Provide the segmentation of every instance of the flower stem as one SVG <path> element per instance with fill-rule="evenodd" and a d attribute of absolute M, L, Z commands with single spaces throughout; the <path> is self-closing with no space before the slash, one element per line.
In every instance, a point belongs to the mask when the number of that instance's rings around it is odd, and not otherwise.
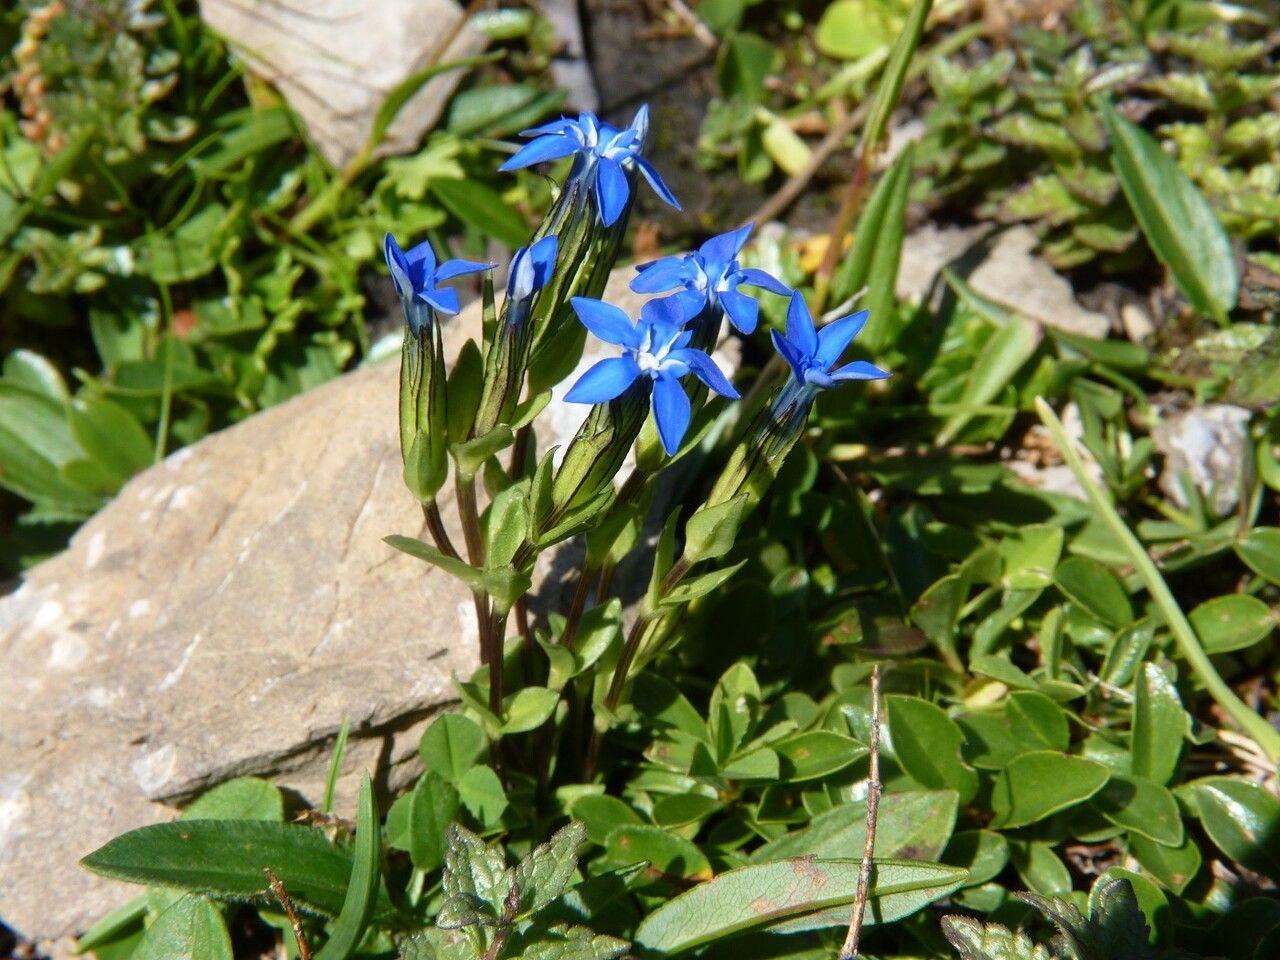
<path fill-rule="evenodd" d="M 579 573 L 575 591 L 571 600 L 560 642 L 568 649 L 572 649 L 588 597 L 599 573 L 599 568 L 593 566 L 589 563 L 584 563 Z"/>
<path fill-rule="evenodd" d="M 479 517 L 474 476 L 457 475 L 455 479 L 456 501 L 462 524 L 468 562 L 479 569 L 484 563 L 484 544 Z M 495 640 L 492 634 L 492 622 L 489 599 L 484 590 L 473 590 L 473 599 L 476 610 L 481 664 L 490 666 L 492 674 L 501 673 L 501 640 Z M 495 682 L 500 686 L 501 680 L 494 681 L 491 676 L 491 693 Z"/>
<path fill-rule="evenodd" d="M 1280 732 L 1244 703 L 1218 673 L 1154 562 L 1089 473 L 1055 413 L 1042 398 L 1036 398 L 1036 407 L 1039 417 L 1050 433 L 1069 467 L 1095 509 L 1128 554 L 1135 571 L 1146 587 L 1172 634 L 1183 657 L 1214 700 L 1259 745 L 1273 765 L 1280 761 Z"/>

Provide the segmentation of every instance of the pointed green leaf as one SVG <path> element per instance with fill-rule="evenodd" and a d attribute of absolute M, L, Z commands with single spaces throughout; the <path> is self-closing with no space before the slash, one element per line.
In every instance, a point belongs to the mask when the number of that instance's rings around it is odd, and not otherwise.
<path fill-rule="evenodd" d="M 997 775 L 993 789 L 992 809 L 995 815 L 992 826 L 1002 830 L 1027 825 L 1087 800 L 1101 789 L 1109 775 L 1106 767 L 1098 763 L 1048 750 L 1025 753 L 1015 758 Z"/>

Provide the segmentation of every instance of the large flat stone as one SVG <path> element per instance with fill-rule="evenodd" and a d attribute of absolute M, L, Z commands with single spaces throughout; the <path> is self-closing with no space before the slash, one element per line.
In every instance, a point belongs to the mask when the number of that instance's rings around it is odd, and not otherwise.
<path fill-rule="evenodd" d="M 373 769 L 385 790 L 412 777 L 418 732 L 426 718 L 452 701 L 451 676 L 474 670 L 474 615 L 468 593 L 457 582 L 383 544 L 384 535 L 421 532 L 422 514 L 402 485 L 396 423 L 398 365 L 392 361 L 354 372 L 180 451 L 137 477 L 77 534 L 67 551 L 30 571 L 16 592 L 0 600 L 0 676 L 7 678 L 0 713 L 0 918 L 35 941 L 74 935 L 130 894 L 130 888 L 79 870 L 77 859 L 121 832 L 173 816 L 173 805 L 236 774 L 268 775 L 313 801 L 320 797 L 333 738 L 344 717 L 352 718 L 352 740 L 338 807 L 349 811 L 359 771 Z M 580 423 L 585 407 L 556 405 L 542 444 L 564 443 Z M 479 327 L 474 307 L 448 325 L 450 350 Z M 606 296 L 627 307 L 636 305 L 620 270 Z"/>

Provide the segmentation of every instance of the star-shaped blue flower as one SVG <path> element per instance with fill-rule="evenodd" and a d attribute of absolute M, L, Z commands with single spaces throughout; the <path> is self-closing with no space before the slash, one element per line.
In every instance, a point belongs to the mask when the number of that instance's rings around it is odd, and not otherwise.
<path fill-rule="evenodd" d="M 558 251 L 558 238 L 554 235 L 550 235 L 526 247 L 519 248 L 513 256 L 509 266 L 508 277 L 508 299 L 514 301 L 526 299 L 544 287 L 549 281 L 553 272 Z"/>
<path fill-rule="evenodd" d="M 391 233 L 387 233 L 384 239 L 384 253 L 397 293 L 405 307 L 406 316 L 415 335 L 419 332 L 423 318 L 417 310 L 409 309 L 414 302 L 422 302 L 441 314 L 453 315 L 460 311 L 460 302 L 456 289 L 438 286 L 442 282 L 462 276 L 491 269 L 493 265 L 461 260 L 452 260 L 438 264 L 436 254 L 426 240 L 405 253 Z"/>
<path fill-rule="evenodd" d="M 631 188 L 625 171 L 634 165 L 663 200 L 678 210 L 681 206 L 655 169 L 641 154 L 648 125 L 648 106 L 642 106 L 629 127 L 621 130 L 599 120 L 593 113 L 580 113 L 577 119 L 563 118 L 525 131 L 520 135 L 533 138 L 500 166 L 500 171 L 509 171 L 572 155 L 576 157 L 571 177 L 582 178 L 594 190 L 602 221 L 606 227 L 616 222 L 626 208 Z"/>
<path fill-rule="evenodd" d="M 707 353 L 687 346 L 693 332 L 684 329 L 685 310 L 675 297 L 649 301 L 642 309 L 639 321 L 635 323 L 618 307 L 598 300 L 576 297 L 570 301 L 581 322 L 599 339 L 623 347 L 623 356 L 598 361 L 575 383 L 566 396 L 568 402 L 598 404 L 618 397 L 640 378 L 647 377 L 653 381 L 653 407 L 661 442 L 669 456 L 678 450 L 691 418 L 691 403 L 680 380 L 690 372 L 718 394 L 733 399 L 740 396 Z"/>
<path fill-rule="evenodd" d="M 750 223 L 736 230 L 710 238 L 696 252 L 661 258 L 638 267 L 639 273 L 629 284 L 634 292 L 657 293 L 683 286 L 680 297 L 686 301 L 689 313 L 696 316 L 706 305 L 719 306 L 738 330 L 745 334 L 751 334 L 757 326 L 759 306 L 755 298 L 739 291 L 739 285 L 755 286 L 783 296 L 791 295 L 792 290 L 762 269 L 742 268 L 737 259 L 754 226 Z"/>
<path fill-rule="evenodd" d="M 785 335 L 772 330 L 774 345 L 792 368 L 797 382 L 808 387 L 826 389 L 832 388 L 844 381 L 886 379 L 892 374 L 866 361 L 854 361 L 841 367 L 833 369 L 849 344 L 862 329 L 868 318 L 868 312 L 864 310 L 829 323 L 820 330 L 816 330 L 807 306 L 799 293 L 794 293 L 789 306 Z"/>

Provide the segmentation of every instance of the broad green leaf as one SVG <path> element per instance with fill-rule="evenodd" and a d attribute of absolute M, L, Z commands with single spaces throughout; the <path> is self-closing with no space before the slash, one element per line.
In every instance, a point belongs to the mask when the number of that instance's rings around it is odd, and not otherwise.
<path fill-rule="evenodd" d="M 635 942 L 646 951 L 671 956 L 759 927 L 846 906 L 855 896 L 860 861 L 798 858 L 737 868 L 699 885 L 662 904 L 642 921 L 636 932 Z M 872 870 L 866 924 L 871 925 L 895 921 L 952 892 L 964 881 L 964 870 L 939 864 L 877 859 Z M 841 922 L 847 923 L 847 908 Z"/>
<path fill-rule="evenodd" d="M 582 823 L 574 821 L 560 829 L 545 843 L 538 846 L 519 862 L 515 870 L 515 879 L 521 896 L 521 912 L 535 913 L 553 902 L 563 894 L 577 868 L 578 850 L 586 838 L 586 828 Z"/>
<path fill-rule="evenodd" d="M 484 733 L 480 726 L 464 715 L 450 712 L 442 714 L 434 720 L 423 734 L 419 747 L 419 753 L 427 769 L 435 772 L 455 784 L 475 765 L 484 753 L 486 742 Z"/>
<path fill-rule="evenodd" d="M 1072 884 L 1070 871 L 1055 852 L 1052 844 L 1045 841 L 1010 840 L 1010 860 L 1026 887 L 1044 896 L 1063 896 L 1070 892 Z"/>
<path fill-rule="evenodd" d="M 968 875 L 964 882 L 966 888 L 980 885 L 992 880 L 1002 872 L 1009 860 L 1010 853 L 1009 844 L 1005 837 L 996 831 L 983 829 L 959 831 L 953 835 L 942 857 L 942 862 L 967 870 Z"/>
<path fill-rule="evenodd" d="M 758 35 L 748 32 L 735 32 L 720 47 L 716 70 L 717 81 L 724 94 L 729 97 L 739 97 L 748 103 L 758 103 L 763 97 L 765 80 L 772 71 L 777 52 L 773 45 Z"/>
<path fill-rule="evenodd" d="M 207 897 L 189 894 L 182 897 L 161 912 L 148 929 L 132 953 L 130 960 L 232 960 L 233 955 L 231 941 L 223 918 L 217 907 Z"/>
<path fill-rule="evenodd" d="M 501 195 L 479 181 L 467 179 L 451 180 L 441 179 L 430 183 L 430 190 L 445 208 L 459 219 L 475 228 L 485 237 L 494 239 L 512 249 L 520 247 L 530 235 L 529 226 L 517 210 L 505 201 Z"/>
<path fill-rule="evenodd" d="M 86 869 L 110 878 L 152 886 L 176 888 L 236 898 L 264 898 L 270 896 L 263 870 L 268 867 L 275 871 L 295 901 L 332 916 L 342 907 L 353 862 L 349 852 L 329 842 L 321 831 L 310 827 L 261 821 L 185 820 L 143 827 L 119 836 L 80 861 Z"/>
<path fill-rule="evenodd" d="M 828 730 L 814 730 L 785 738 L 770 744 L 770 748 L 777 753 L 780 761 L 780 773 L 786 782 L 792 783 L 819 778 L 843 769 L 867 754 L 867 749 L 852 738 Z"/>
<path fill-rule="evenodd" d="M 1133 759 L 1133 773 L 1161 784 L 1168 784 L 1177 770 L 1186 724 L 1186 718 L 1175 686 L 1164 670 L 1154 663 L 1146 663 L 1134 682 L 1134 708 L 1130 740 L 1130 749 Z"/>
<path fill-rule="evenodd" d="M 408 837 L 409 852 L 415 868 L 426 871 L 437 869 L 445 863 L 446 844 L 449 826 L 457 819 L 460 808 L 459 794 L 452 784 L 435 772 L 428 770 L 418 780 L 411 795 L 409 810 Z"/>
<path fill-rule="evenodd" d="M 1225 854 L 1242 865 L 1280 882 L 1280 799 L 1254 783 L 1225 777 L 1211 777 L 1194 782 L 1194 789 L 1200 820 L 1210 838 Z"/>
<path fill-rule="evenodd" d="M 1268 605 L 1257 598 L 1246 594 L 1229 594 L 1203 602 L 1190 611 L 1188 617 L 1207 654 L 1220 654 L 1250 647 L 1268 637 L 1276 627 L 1276 618 Z"/>
<path fill-rule="evenodd" d="M 1014 758 L 997 776 L 993 787 L 992 808 L 994 815 L 992 826 L 1002 830 L 1026 825 L 1087 800 L 1101 789 L 1108 779 L 1108 769 L 1101 764 L 1053 751 L 1046 750 L 1026 753 Z"/>
<path fill-rule="evenodd" d="M 137 272 L 162 284 L 175 284 L 193 280 L 212 272 L 217 265 L 219 232 L 230 228 L 228 210 L 220 204 L 210 202 L 169 234 L 150 232 L 134 243 L 135 268 Z"/>
<path fill-rule="evenodd" d="M 899 763 L 912 778 L 924 787 L 956 790 L 962 805 L 972 799 L 978 788 L 977 774 L 962 761 L 960 750 L 964 737 L 956 723 L 937 705 L 916 697 L 892 695 L 886 698 L 888 727 L 894 753 Z"/>
<path fill-rule="evenodd" d="M 1036 943 L 1022 930 L 1012 930 L 998 923 L 985 923 L 977 919 L 960 915 L 949 915 L 941 918 L 942 931 L 954 949 L 958 952 L 959 960 L 1054 960 L 1047 948 Z"/>
<path fill-rule="evenodd" d="M 75 948 L 77 953 L 84 954 L 101 947 L 116 944 L 132 936 L 137 937 L 136 929 L 141 928 L 148 912 L 149 896 L 144 893 L 113 909 L 97 921 L 77 939 Z"/>
<path fill-rule="evenodd" d="M 220 784 L 198 798 L 183 811 L 182 820 L 263 820 L 279 822 L 283 821 L 283 798 L 278 788 L 269 782 L 256 777 L 242 777 Z"/>
<path fill-rule="evenodd" d="M 1103 927 L 1103 937 L 1114 943 L 1125 942 L 1114 936 L 1106 935 L 1121 929 L 1132 930 L 1132 940 L 1127 941 L 1130 951 L 1141 947 L 1139 921 L 1146 927 L 1147 943 L 1167 942 L 1173 934 L 1173 919 L 1166 896 L 1147 876 L 1119 867 L 1111 867 L 1097 882 L 1090 894 L 1090 921 Z M 1117 909 L 1106 882 L 1116 879 L 1125 881 L 1132 892 L 1140 917 L 1125 918 L 1107 917 L 1107 911 Z"/>
<path fill-rule="evenodd" d="M 1120 627 L 1132 621 L 1133 616 L 1132 606 L 1123 585 L 1111 570 L 1097 561 L 1086 557 L 1072 556 L 1062 560 L 1055 573 L 1055 582 L 1058 588 L 1067 598 L 1111 627 Z"/>
<path fill-rule="evenodd" d="M 476 765 L 466 772 L 457 783 L 457 789 L 461 800 L 471 814 L 482 824 L 488 826 L 495 826 L 510 803 L 500 780 L 492 768 L 486 765 Z"/>
<path fill-rule="evenodd" d="M 1174 847 L 1165 846 L 1140 835 L 1130 837 L 1129 850 L 1142 866 L 1167 888 L 1177 894 L 1181 894 L 1198 872 L 1202 862 L 1200 850 L 1191 836 L 1186 834 L 1181 845 Z"/>
<path fill-rule="evenodd" d="M 914 155 L 913 148 L 908 147 L 883 174 L 869 197 L 856 225 L 852 246 L 833 276 L 830 294 L 836 303 L 842 302 L 866 288 L 866 293 L 857 304 L 869 312 L 867 323 L 858 340 L 871 354 L 877 354 L 891 344 L 896 326 L 895 290 L 905 233 L 906 209 Z"/>
<path fill-rule="evenodd" d="M 1105 785 L 1091 799 L 1090 804 L 1109 821 L 1129 831 L 1170 847 L 1177 847 L 1183 842 L 1184 834 L 1180 811 L 1172 793 L 1159 784 L 1141 777 L 1135 777 L 1112 773 Z"/>
<path fill-rule="evenodd" d="M 1000 550 L 1004 563 L 1003 583 L 1011 590 L 1030 590 L 1048 586 L 1051 582 L 1060 557 L 1064 539 L 1064 532 L 1061 526 L 1052 524 L 1038 524 L 1025 527 L 1006 537 L 1000 542 Z"/>
<path fill-rule="evenodd" d="M 1155 139 L 1139 127 L 1119 115 L 1109 104 L 1101 112 L 1111 140 L 1112 164 L 1147 241 L 1194 307 L 1223 323 L 1236 304 L 1239 280 L 1228 235 L 1206 199 Z"/>
<path fill-rule="evenodd" d="M 691 564 L 699 561 L 718 558 L 729 552 L 735 542 L 738 531 L 750 507 L 748 494 L 744 493 L 712 506 L 703 506 L 692 514 L 685 527 L 684 557 Z"/>
<path fill-rule="evenodd" d="M 625 865 L 646 862 L 650 873 L 677 878 L 708 879 L 714 873 L 706 857 L 698 847 L 688 840 L 657 826 L 643 825 L 621 825 L 611 831 L 606 842 L 606 855 L 612 862 Z"/>
<path fill-rule="evenodd" d="M 84 398 L 74 402 L 68 413 L 72 433 L 89 457 L 122 482 L 153 463 L 154 453 L 151 440 L 128 410 L 113 402 L 105 399 Z"/>
<path fill-rule="evenodd" d="M 703 820 L 724 806 L 721 800 L 695 793 L 686 793 L 663 797 L 654 803 L 652 815 L 654 821 L 657 825 L 667 828 L 680 827 Z"/>
<path fill-rule="evenodd" d="M 837 0 L 827 6 L 816 27 L 815 42 L 820 51 L 830 57 L 853 60 L 881 51 L 892 43 L 902 30 L 904 5 L 890 0 Z"/>
<path fill-rule="evenodd" d="M 28 349 L 15 349 L 4 358 L 2 369 L 4 380 L 12 385 L 43 395 L 56 402 L 63 403 L 70 401 L 71 397 L 64 379 L 54 364 L 40 354 Z"/>
<path fill-rule="evenodd" d="M 743 560 L 728 567 L 708 572 L 682 581 L 661 598 L 659 606 L 663 608 L 682 605 L 709 594 L 727 582 L 747 562 Z"/>
<path fill-rule="evenodd" d="M 958 798 L 954 790 L 887 792 L 880 803 L 874 852 L 876 857 L 933 860 L 939 857 L 949 841 L 958 811 Z M 844 854 L 861 853 L 866 837 L 866 799 L 851 803 L 844 803 L 817 817 L 807 827 L 787 834 L 766 844 L 752 853 L 750 859 L 757 863 L 802 856 L 834 857 Z"/>
<path fill-rule="evenodd" d="M 614 828 L 623 825 L 640 825 L 643 821 L 633 809 L 620 799 L 603 794 L 583 796 L 574 801 L 569 809 L 572 816 L 585 824 L 589 839 L 596 844 L 603 845 Z"/>
<path fill-rule="evenodd" d="M 454 822 L 449 828 L 446 837 L 446 861 L 442 884 L 445 895 L 450 898 L 462 898 L 488 905 L 494 916 L 501 916 L 514 874 L 507 869 L 504 856 L 501 850 L 486 843 L 473 833 Z"/>
<path fill-rule="evenodd" d="M 347 960 L 357 948 L 374 915 L 381 878 L 380 866 L 382 853 L 378 814 L 370 775 L 366 772 L 363 777 L 359 796 L 352 869 L 342 908 L 329 930 L 329 939 L 316 955 L 316 960 Z"/>
<path fill-rule="evenodd" d="M 1235 549 L 1242 561 L 1260 576 L 1274 584 L 1280 584 L 1280 527 L 1253 527 L 1243 538 L 1235 544 Z"/>
<path fill-rule="evenodd" d="M 557 692 L 541 687 L 524 687 L 507 700 L 502 726 L 503 734 L 527 732 L 541 726 L 554 712 L 559 699 Z"/>

